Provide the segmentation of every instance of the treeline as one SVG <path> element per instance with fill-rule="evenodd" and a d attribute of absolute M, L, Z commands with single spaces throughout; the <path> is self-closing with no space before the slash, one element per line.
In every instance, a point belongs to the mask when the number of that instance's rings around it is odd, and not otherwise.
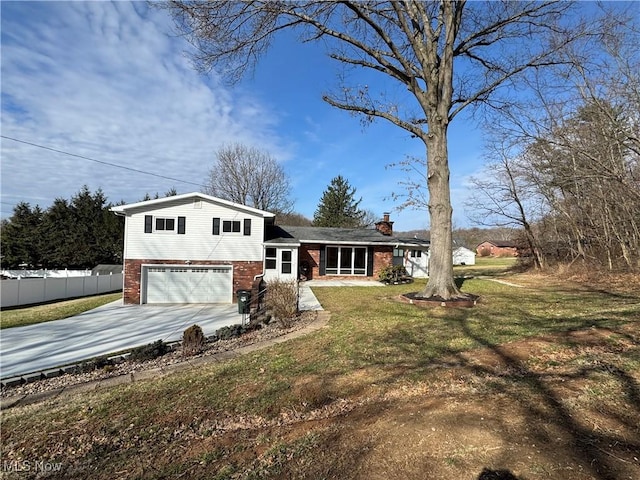
<path fill-rule="evenodd" d="M 124 219 L 109 211 L 112 205 L 100 189 L 93 193 L 85 186 L 69 200 L 57 198 L 47 210 L 42 210 L 39 206 L 31 207 L 29 203 L 21 202 L 14 207 L 13 215 L 8 219 L 2 219 L 1 239 L 2 249 L 1 267 L 7 269 L 15 269 L 20 267 L 53 269 L 58 268 L 84 269 L 93 267 L 99 264 L 121 264 L 123 251 Z"/>
<path fill-rule="evenodd" d="M 640 38 L 636 25 L 611 18 L 611 29 L 592 43 L 592 56 L 584 59 L 571 51 L 566 52 L 565 65 L 558 65 L 551 76 L 536 78 L 534 94 L 528 101 L 501 109 L 500 116 L 492 119 L 490 132 L 493 141 L 486 173 L 473 179 L 474 196 L 467 205 L 474 210 L 479 224 L 519 227 L 521 248 L 539 269 L 557 263 L 582 264 L 591 268 L 614 270 L 640 270 L 640 110 L 640 54 L 637 45 Z"/>

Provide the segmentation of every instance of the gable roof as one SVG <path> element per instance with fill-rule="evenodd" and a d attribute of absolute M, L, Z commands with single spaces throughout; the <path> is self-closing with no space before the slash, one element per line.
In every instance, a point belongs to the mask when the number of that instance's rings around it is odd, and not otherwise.
<path fill-rule="evenodd" d="M 385 235 L 375 229 L 355 228 L 316 227 L 310 226 L 279 226 L 275 225 L 267 228 L 265 243 L 276 244 L 314 243 L 329 244 L 371 245 L 389 245 L 394 246 L 403 245 L 428 246 L 428 241 L 414 238 L 408 239 Z"/>
<path fill-rule="evenodd" d="M 239 210 L 242 210 L 266 218 L 271 218 L 276 217 L 274 213 L 269 212 L 233 202 L 198 192 L 189 193 L 154 199 L 123 205 L 114 206 L 110 210 L 117 214 L 125 214 L 132 210 L 138 210 L 142 211 L 151 210 L 166 203 L 178 203 L 183 201 L 200 199 Z"/>

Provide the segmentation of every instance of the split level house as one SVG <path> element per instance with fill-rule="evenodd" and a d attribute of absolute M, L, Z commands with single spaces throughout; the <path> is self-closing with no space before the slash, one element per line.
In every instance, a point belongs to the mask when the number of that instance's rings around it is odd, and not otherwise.
<path fill-rule="evenodd" d="M 255 289 L 257 282 L 279 279 L 295 281 L 352 278 L 377 280 L 380 271 L 387 266 L 404 265 L 413 277 L 427 277 L 429 242 L 415 238 L 405 239 L 394 236 L 388 213 L 372 229 L 360 229 L 278 226 L 272 213 L 200 193 L 190 193 L 112 207 L 114 213 L 125 217 L 124 260 L 124 302 L 130 304 L 161 303 L 232 303 L 237 291 Z"/>

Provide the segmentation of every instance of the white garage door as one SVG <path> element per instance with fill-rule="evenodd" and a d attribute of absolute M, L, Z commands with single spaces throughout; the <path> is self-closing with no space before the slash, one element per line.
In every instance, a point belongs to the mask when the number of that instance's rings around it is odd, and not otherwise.
<path fill-rule="evenodd" d="M 148 267 L 147 268 L 146 283 L 146 303 L 232 303 L 232 267 L 220 266 L 216 267 L 202 266 L 176 267 L 166 266 Z"/>

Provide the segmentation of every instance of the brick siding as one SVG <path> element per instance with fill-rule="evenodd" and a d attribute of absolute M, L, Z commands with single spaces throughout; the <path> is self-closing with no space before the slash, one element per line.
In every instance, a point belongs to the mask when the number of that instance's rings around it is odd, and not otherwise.
<path fill-rule="evenodd" d="M 123 298 L 125 304 L 140 304 L 141 286 L 141 269 L 143 264 L 165 264 L 169 265 L 178 264 L 184 266 L 184 260 L 165 260 L 143 259 L 127 259 L 124 263 L 124 285 Z M 263 266 L 262 262 L 248 261 L 197 261 L 191 266 L 204 265 L 233 265 L 233 293 L 234 299 L 236 290 L 244 289 L 251 290 L 253 285 L 254 277 L 263 273 Z"/>

